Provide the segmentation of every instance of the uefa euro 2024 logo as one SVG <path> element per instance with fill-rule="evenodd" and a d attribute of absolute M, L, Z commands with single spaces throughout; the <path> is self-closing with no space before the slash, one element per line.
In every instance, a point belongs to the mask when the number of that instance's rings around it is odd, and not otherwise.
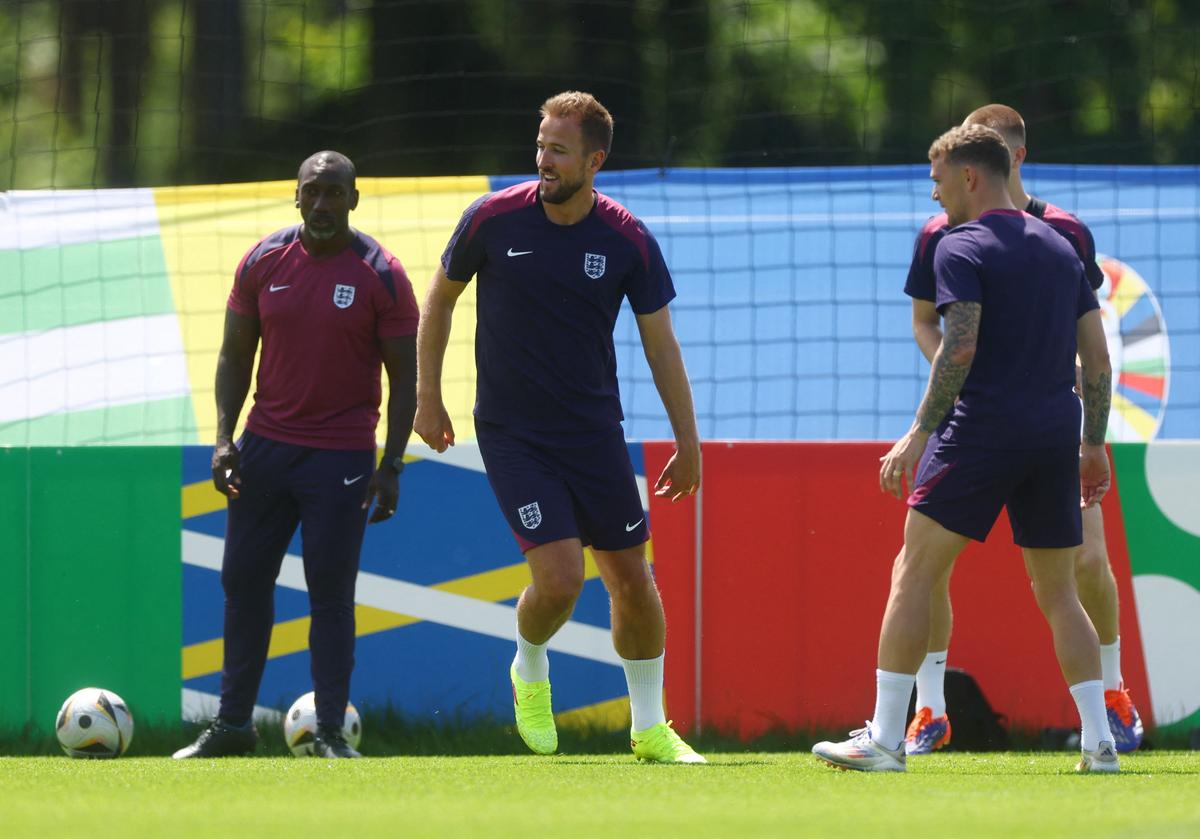
<path fill-rule="evenodd" d="M 1160 306 L 1145 280 L 1130 266 L 1114 258 L 1097 253 L 1097 259 L 1106 279 L 1097 291 L 1113 372 L 1113 393 L 1107 438 L 1115 442 L 1149 441 L 1155 437 L 1162 422 L 1169 394 L 1170 360 L 1168 335 Z"/>

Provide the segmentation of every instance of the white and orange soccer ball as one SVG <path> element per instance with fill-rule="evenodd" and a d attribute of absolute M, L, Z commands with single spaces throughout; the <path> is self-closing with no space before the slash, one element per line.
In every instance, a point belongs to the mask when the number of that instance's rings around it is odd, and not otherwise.
<path fill-rule="evenodd" d="M 295 756 L 311 756 L 313 752 L 313 741 L 317 726 L 317 718 L 315 704 L 315 693 L 310 691 L 297 699 L 289 709 L 283 720 L 284 737 L 288 747 Z M 362 725 L 359 713 L 352 703 L 347 703 L 343 726 L 343 734 L 347 743 L 353 748 L 357 748 L 361 740 Z"/>
<path fill-rule="evenodd" d="M 125 753 L 132 739 L 134 727 L 133 718 L 124 700 L 114 692 L 99 688 L 89 687 L 76 691 L 67 698 L 56 717 L 55 732 L 60 745 L 68 756 L 76 758 L 115 758 Z"/>

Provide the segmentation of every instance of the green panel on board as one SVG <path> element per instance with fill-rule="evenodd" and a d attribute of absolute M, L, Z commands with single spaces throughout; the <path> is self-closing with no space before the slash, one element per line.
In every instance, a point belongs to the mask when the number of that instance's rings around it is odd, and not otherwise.
<path fill-rule="evenodd" d="M 0 309 L 0 334 L 40 331 L 116 319 L 171 313 L 175 311 L 161 239 L 157 235 L 127 239 L 103 240 L 52 247 L 21 250 L 0 250 L 0 297 L 7 301 Z"/>
<path fill-rule="evenodd" d="M 66 412 L 0 424 L 0 445 L 46 446 L 107 444 L 150 445 L 164 444 L 179 445 L 198 442 L 195 415 L 190 395 L 173 398 L 112 406 L 82 411 Z"/>
<path fill-rule="evenodd" d="M 26 504 L 29 451 L 23 448 L 0 448 L 0 729 L 18 728 L 25 723 L 29 715 L 28 610 L 27 606 L 28 578 Z"/>
<path fill-rule="evenodd" d="M 1154 500 L 1147 483 L 1145 465 L 1147 446 L 1143 444 L 1113 444 L 1111 448 L 1119 490 L 1132 576 L 1155 574 L 1178 578 L 1200 591 L 1200 538 L 1181 529 L 1163 514 Z"/>
<path fill-rule="evenodd" d="M 179 719 L 181 680 L 180 448 L 168 447 L 31 448 L 30 563 L 32 721 L 39 727 L 50 727 L 62 699 L 78 688 L 95 685 L 115 691 L 125 699 L 138 720 Z"/>

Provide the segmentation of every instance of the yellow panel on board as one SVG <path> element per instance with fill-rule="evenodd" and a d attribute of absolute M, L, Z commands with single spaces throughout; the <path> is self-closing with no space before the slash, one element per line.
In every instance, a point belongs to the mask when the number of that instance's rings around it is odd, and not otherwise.
<path fill-rule="evenodd" d="M 216 361 L 222 334 L 225 304 L 237 265 L 247 250 L 263 236 L 300 221 L 294 202 L 294 181 L 162 188 L 155 190 L 163 248 L 187 358 L 188 372 L 200 443 L 210 442 L 215 436 L 214 382 Z M 485 176 L 426 178 L 359 178 L 360 206 L 351 216 L 351 224 L 379 241 L 405 265 L 419 304 L 449 236 L 467 204 L 490 189 Z M 475 381 L 473 346 L 475 322 L 475 299 L 473 286 L 460 298 L 444 368 L 443 392 L 459 439 L 473 438 L 472 411 Z M 385 440 L 386 420 L 381 423 L 376 438 Z M 381 413 L 386 413 L 386 380 Z M 242 419 L 249 409 L 249 398 Z"/>

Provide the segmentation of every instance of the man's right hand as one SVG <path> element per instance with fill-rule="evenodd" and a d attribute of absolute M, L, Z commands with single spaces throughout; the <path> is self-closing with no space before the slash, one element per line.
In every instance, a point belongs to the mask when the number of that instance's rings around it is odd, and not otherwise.
<path fill-rule="evenodd" d="M 212 475 L 214 485 L 218 492 L 232 499 L 237 499 L 240 495 L 240 489 L 242 481 L 240 473 L 240 453 L 233 441 L 226 439 L 221 439 L 216 442 L 212 458 Z"/>
<path fill-rule="evenodd" d="M 1104 444 L 1094 445 L 1084 443 L 1081 448 L 1080 465 L 1081 491 L 1081 507 L 1085 509 L 1098 504 L 1110 487 L 1111 479 L 1111 470 Z"/>
<path fill-rule="evenodd" d="M 417 410 L 414 418 L 413 429 L 429 447 L 439 453 L 454 445 L 455 437 L 452 423 L 441 399 L 425 400 L 418 398 Z"/>

